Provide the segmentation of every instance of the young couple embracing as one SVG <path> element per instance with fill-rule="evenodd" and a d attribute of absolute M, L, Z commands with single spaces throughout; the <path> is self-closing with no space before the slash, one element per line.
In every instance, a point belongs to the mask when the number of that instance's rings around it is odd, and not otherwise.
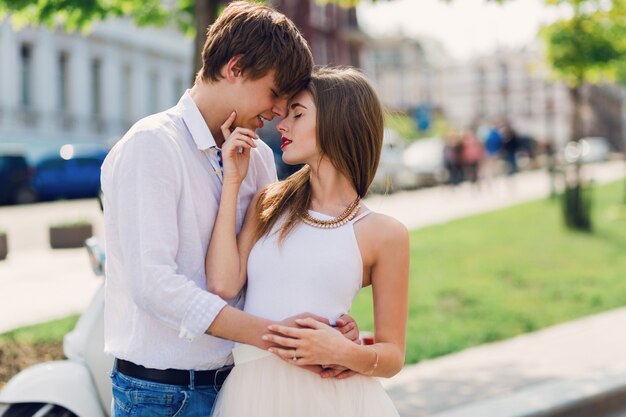
<path fill-rule="evenodd" d="M 375 377 L 389 377 L 400 371 L 404 362 L 409 258 L 408 231 L 397 220 L 369 210 L 362 201 L 375 174 L 382 148 L 383 114 L 379 99 L 366 78 L 354 68 L 315 69 L 308 45 L 292 22 L 277 11 L 256 3 L 232 2 L 210 28 L 202 55 L 203 65 L 192 88 L 186 92 L 174 108 L 139 120 L 110 152 L 102 168 L 107 264 L 105 307 L 105 351 L 114 357 L 112 414 L 116 416 L 291 416 L 398 416 L 394 406 Z M 360 345 L 357 324 L 347 313 L 358 290 L 371 284 L 374 304 L 375 344 Z M 272 150 L 259 139 L 255 131 L 277 116 L 284 162 L 305 166 L 284 181 L 277 182 Z"/>

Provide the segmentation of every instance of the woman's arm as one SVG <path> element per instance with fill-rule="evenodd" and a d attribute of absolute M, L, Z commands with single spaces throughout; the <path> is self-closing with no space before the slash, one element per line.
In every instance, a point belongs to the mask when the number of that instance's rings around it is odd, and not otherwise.
<path fill-rule="evenodd" d="M 404 365 L 405 353 L 406 329 L 408 310 L 408 289 L 409 261 L 410 257 L 408 232 L 404 226 L 396 220 L 386 216 L 377 215 L 375 231 L 378 241 L 374 248 L 374 261 L 371 271 L 371 278 L 374 306 L 375 344 L 368 346 L 348 346 L 345 366 L 360 373 L 386 377 L 391 377 L 400 371 Z M 375 349 L 375 355 L 370 349 Z M 378 362 L 375 367 L 376 358 Z"/>
<path fill-rule="evenodd" d="M 251 149 L 255 147 L 254 141 L 256 134 L 248 129 L 236 128 L 232 133 L 228 130 L 235 117 L 234 112 L 222 126 L 223 135 L 226 139 L 222 147 L 223 173 L 223 180 L 220 204 L 205 260 L 205 266 L 207 290 L 225 299 L 232 299 L 241 291 L 246 281 L 246 268 L 248 255 L 253 245 L 253 236 L 256 225 L 256 205 L 259 193 L 252 200 L 248 208 L 242 229 L 237 237 L 236 230 L 236 216 L 238 195 L 241 183 L 247 174 Z"/>
<path fill-rule="evenodd" d="M 256 206 L 261 190 L 257 193 L 249 204 L 241 231 L 236 235 L 235 227 L 236 217 L 236 190 L 223 187 L 222 196 L 218 213 L 205 260 L 205 266 L 208 291 L 218 295 L 224 299 L 230 299 L 235 297 L 245 285 L 247 278 L 247 262 L 249 254 L 254 244 L 254 231 L 257 223 Z M 235 195 L 233 204 L 231 193 Z"/>
<path fill-rule="evenodd" d="M 371 280 L 373 288 L 375 327 L 375 345 L 363 346 L 349 342 L 334 329 L 323 324 L 307 319 L 296 321 L 301 326 L 309 327 L 305 329 L 292 329 L 281 326 L 271 325 L 269 329 L 284 336 L 268 334 L 264 336 L 265 340 L 279 344 L 288 348 L 271 348 L 275 353 L 294 364 L 300 365 L 317 364 L 327 364 L 340 365 L 366 375 L 389 377 L 400 371 L 404 363 L 405 349 L 405 339 L 408 305 L 409 241 L 406 228 L 395 220 L 386 216 L 376 215 L 367 228 L 366 234 L 374 233 L 377 240 L 366 239 L 377 243 L 372 246 Z M 294 352 L 298 359 L 293 361 Z"/>

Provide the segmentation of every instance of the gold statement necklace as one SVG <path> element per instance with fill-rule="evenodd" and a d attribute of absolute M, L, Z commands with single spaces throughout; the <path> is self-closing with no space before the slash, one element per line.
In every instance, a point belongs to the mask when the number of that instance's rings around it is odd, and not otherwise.
<path fill-rule="evenodd" d="M 321 220 L 313 217 L 306 211 L 301 216 L 302 221 L 306 224 L 314 227 L 326 229 L 341 227 L 351 220 L 355 217 L 360 208 L 360 197 L 357 197 L 351 204 L 347 206 L 343 213 L 336 217 L 328 220 Z"/>

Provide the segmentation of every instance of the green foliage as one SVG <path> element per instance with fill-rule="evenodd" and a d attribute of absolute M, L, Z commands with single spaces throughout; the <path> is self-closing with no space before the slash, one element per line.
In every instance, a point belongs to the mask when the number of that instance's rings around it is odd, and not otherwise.
<path fill-rule="evenodd" d="M 601 22 L 589 16 L 582 16 L 556 22 L 544 28 L 544 34 L 547 44 L 547 56 L 549 61 L 558 74 L 573 85 L 579 85 L 588 78 L 591 71 L 601 69 L 620 57 L 620 52 L 617 48 L 609 27 Z"/>
<path fill-rule="evenodd" d="M 615 76 L 618 71 L 616 67 L 626 56 L 626 2 L 622 0 L 601 1 L 597 0 L 546 0 L 547 4 L 556 5 L 567 4 L 571 6 L 573 14 L 570 18 L 560 20 L 543 28 L 541 33 L 546 43 L 548 61 L 558 75 L 572 86 L 576 87 L 587 81 L 594 81 L 603 76 Z"/>
<path fill-rule="evenodd" d="M 355 7 L 362 1 L 360 0 L 313 0 L 318 4 L 324 5 L 327 4 L 335 4 L 341 7 L 346 8 L 350 8 Z M 377 3 L 377 0 L 365 0 L 370 2 L 371 3 Z M 389 1 L 391 0 L 386 0 Z"/>
<path fill-rule="evenodd" d="M 16 0 L 0 0 L 0 17 L 10 14 L 13 23 L 19 27 L 28 24 L 44 25 L 53 28 L 61 27 L 68 31 L 87 30 L 94 21 L 103 20 L 109 17 L 132 17 L 139 26 L 145 26 L 150 25 L 160 27 L 167 25 L 175 25 L 185 33 L 194 33 L 193 9 L 195 0 L 178 0 L 174 7 L 166 8 L 161 0 Z"/>
<path fill-rule="evenodd" d="M 408 141 L 412 141 L 427 137 L 444 137 L 449 134 L 451 128 L 449 123 L 441 112 L 436 111 L 433 116 L 433 120 L 430 129 L 426 131 L 420 132 L 413 118 L 403 113 L 397 112 L 387 112 L 385 115 L 385 126 L 394 130 L 400 134 L 402 138 Z"/>
<path fill-rule="evenodd" d="M 537 201 L 412 232 L 406 362 L 413 363 L 488 342 L 499 340 L 622 306 L 626 297 L 626 258 L 623 254 L 626 243 L 626 217 L 615 214 L 621 202 L 621 183 L 594 188 L 594 234 L 566 230 L 560 217 L 559 203 L 554 200 Z M 371 289 L 364 289 L 358 296 L 351 313 L 357 320 L 362 330 L 373 330 Z"/>
<path fill-rule="evenodd" d="M 398 132 L 403 139 L 412 141 L 420 137 L 420 135 L 416 125 L 413 119 L 405 114 L 396 112 L 389 112 L 385 114 L 385 126 L 389 128 Z"/>

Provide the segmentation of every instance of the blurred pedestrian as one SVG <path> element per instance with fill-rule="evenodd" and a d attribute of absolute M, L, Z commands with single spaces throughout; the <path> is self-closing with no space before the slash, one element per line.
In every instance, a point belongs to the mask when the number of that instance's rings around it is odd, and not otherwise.
<path fill-rule="evenodd" d="M 449 184 L 453 185 L 457 185 L 464 181 L 465 177 L 463 159 L 463 144 L 462 137 L 456 132 L 450 132 L 446 138 L 446 143 L 444 149 L 444 157 L 445 165 L 449 175 Z"/>
<path fill-rule="evenodd" d="M 485 134 L 482 139 L 484 144 L 484 161 L 482 169 L 482 174 L 484 179 L 489 181 L 498 176 L 502 150 L 502 136 L 499 130 L 496 127 L 492 126 L 487 129 Z"/>
<path fill-rule="evenodd" d="M 502 128 L 502 150 L 507 166 L 507 175 L 513 175 L 518 172 L 519 168 L 518 166 L 517 153 L 520 148 L 520 138 L 509 122 L 505 122 Z"/>
<path fill-rule="evenodd" d="M 465 178 L 473 183 L 478 183 L 481 164 L 484 154 L 482 145 L 475 134 L 471 131 L 467 130 L 463 135 L 462 140 L 462 158 Z"/>

